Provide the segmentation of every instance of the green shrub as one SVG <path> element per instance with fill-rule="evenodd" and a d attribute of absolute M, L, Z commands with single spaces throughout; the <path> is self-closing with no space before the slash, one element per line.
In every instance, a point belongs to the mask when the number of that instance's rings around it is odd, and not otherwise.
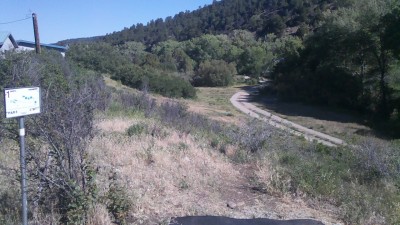
<path fill-rule="evenodd" d="M 258 84 L 258 79 L 254 78 L 252 78 L 247 80 L 244 82 L 248 85 L 254 85 Z"/>
<path fill-rule="evenodd" d="M 188 183 L 187 179 L 183 178 L 179 181 L 179 188 L 182 190 L 186 190 L 190 188 L 190 184 Z"/>
<path fill-rule="evenodd" d="M 130 126 L 127 130 L 126 132 L 129 137 L 135 136 L 139 136 L 146 132 L 147 132 L 148 127 L 147 124 L 143 123 L 138 123 L 140 124 L 135 124 Z"/>
<path fill-rule="evenodd" d="M 220 143 L 217 137 L 213 137 L 210 142 L 210 146 L 215 149 L 219 146 Z"/>
<path fill-rule="evenodd" d="M 237 73 L 236 68 L 234 64 L 229 64 L 222 60 L 213 60 L 209 61 L 206 61 L 200 64 L 199 68 L 196 72 L 196 76 L 194 77 L 193 84 L 196 86 L 205 86 L 214 87 L 223 86 L 227 86 L 233 83 L 234 77 Z"/>
<path fill-rule="evenodd" d="M 362 224 L 370 220 L 379 223 L 383 219 L 389 224 L 396 224 L 399 219 L 398 214 L 400 207 L 398 203 L 400 199 L 400 155 L 396 143 L 390 144 L 371 139 L 358 142 L 355 146 L 333 148 L 313 143 L 296 144 L 292 146 L 287 144 L 294 141 L 279 144 L 273 154 L 277 157 L 276 173 L 281 175 L 270 181 L 277 191 L 300 193 L 304 193 L 308 196 L 332 202 L 341 208 L 342 219 L 348 224 Z M 281 184 L 286 184 L 283 189 Z"/>
<path fill-rule="evenodd" d="M 193 98 L 196 96 L 196 92 L 194 88 L 189 81 L 185 80 L 181 77 L 160 73 L 156 71 L 149 71 L 146 77 L 146 81 L 148 84 L 150 91 L 161 94 L 161 95 L 173 98 Z"/>
<path fill-rule="evenodd" d="M 108 105 L 108 92 L 103 81 L 99 75 L 79 69 L 58 53 L 43 51 L 42 54 L 12 53 L 0 61 L 0 78 L 6 75 L 7 79 L 0 79 L 0 87 L 31 86 L 40 86 L 42 94 L 41 104 L 42 112 L 36 116 L 26 118 L 25 123 L 31 133 L 26 137 L 27 147 L 27 153 L 30 157 L 27 161 L 27 174 L 32 191 L 28 191 L 28 199 L 35 199 L 34 210 L 30 211 L 34 218 L 58 214 L 62 219 L 57 223 L 82 224 L 86 223 L 86 214 L 95 198 L 95 188 L 91 183 L 93 174 L 90 167 L 90 160 L 87 156 L 87 146 L 94 134 L 94 115 L 96 110 L 103 111 Z M 17 136 L 8 134 L 8 138 L 16 140 Z M 0 123 L 0 131 L 7 127 Z"/>
<path fill-rule="evenodd" d="M 133 202 L 130 199 L 126 191 L 126 187 L 122 186 L 118 181 L 117 175 L 114 173 L 110 178 L 110 182 L 109 189 L 106 196 L 107 202 L 107 207 L 108 211 L 112 214 L 115 220 L 115 223 L 120 224 L 122 225 L 127 224 L 127 220 L 129 213 L 133 206 Z"/>
<path fill-rule="evenodd" d="M 14 224 L 15 222 L 20 220 L 20 209 L 21 211 L 20 202 L 20 195 L 12 188 L 8 189 L 10 190 L 5 191 L 2 193 L 0 193 L 0 224 Z"/>

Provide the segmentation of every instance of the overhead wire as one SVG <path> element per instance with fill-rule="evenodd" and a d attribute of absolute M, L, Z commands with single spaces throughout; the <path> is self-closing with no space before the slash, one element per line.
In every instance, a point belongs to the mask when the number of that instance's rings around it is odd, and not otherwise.
<path fill-rule="evenodd" d="M 33 18 L 31 17 L 25 17 L 27 18 L 12 21 L 6 22 L 0 22 L 0 25 L 4 25 L 14 23 L 19 22 Z"/>

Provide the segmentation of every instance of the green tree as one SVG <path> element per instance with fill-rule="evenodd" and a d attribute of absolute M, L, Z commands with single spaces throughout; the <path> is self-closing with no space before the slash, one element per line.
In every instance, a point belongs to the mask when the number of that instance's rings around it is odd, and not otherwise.
<path fill-rule="evenodd" d="M 158 56 L 161 62 L 167 70 L 177 71 L 180 72 L 189 73 L 193 71 L 194 63 L 192 59 L 188 56 L 184 50 L 185 44 L 179 42 L 171 40 L 167 40 L 169 41 L 162 42 L 153 47 L 152 52 Z"/>
<path fill-rule="evenodd" d="M 272 52 L 266 50 L 266 46 L 260 43 L 257 45 L 246 48 L 241 56 L 239 61 L 238 66 L 239 73 L 243 75 L 247 75 L 257 79 L 261 76 L 266 74 L 269 68 L 273 69 L 271 65 L 273 64 L 274 56 Z"/>
<path fill-rule="evenodd" d="M 119 45 L 118 48 L 119 53 L 123 55 L 122 56 L 129 59 L 130 61 L 131 62 L 135 64 L 140 65 L 144 63 L 144 57 L 147 53 L 146 50 L 146 46 L 143 44 L 144 43 L 131 41 L 132 42 L 126 42 L 122 45 Z"/>
<path fill-rule="evenodd" d="M 391 110 L 389 103 L 390 97 L 390 92 L 387 81 L 387 78 L 391 63 L 395 57 L 396 49 L 392 47 L 400 44 L 400 41 L 396 41 L 390 37 L 396 36 L 396 32 L 392 29 L 398 20 L 394 14 L 398 6 L 396 7 L 394 2 L 389 0 L 378 2 L 369 0 L 365 0 L 360 2 L 356 2 L 352 8 L 343 10 L 349 18 L 353 20 L 353 29 L 349 29 L 348 25 L 343 27 L 348 28 L 351 39 L 345 38 L 345 42 L 350 44 L 356 42 L 360 49 L 349 48 L 353 50 L 350 54 L 354 57 L 359 59 L 359 63 L 369 65 L 368 69 L 363 65 L 361 73 L 363 77 L 365 72 L 366 74 L 377 80 L 377 84 L 379 89 L 377 101 L 376 110 L 380 118 L 386 119 L 389 117 Z M 391 10 L 394 6 L 395 10 Z"/>
<path fill-rule="evenodd" d="M 220 60 L 212 60 L 210 61 L 206 61 L 200 64 L 195 76 L 193 82 L 195 86 L 210 86 L 208 87 L 226 86 L 232 84 L 233 80 L 233 76 L 237 74 L 235 66 L 233 63 L 228 64 L 227 62 Z"/>
<path fill-rule="evenodd" d="M 384 16 L 381 20 L 381 24 L 385 25 L 383 33 L 383 39 L 385 46 L 386 49 L 390 49 L 397 58 L 399 58 L 400 56 L 400 3 L 398 3 L 397 6 L 394 6 L 393 10 Z"/>
<path fill-rule="evenodd" d="M 392 91 L 388 85 L 388 77 L 391 66 L 395 61 L 398 43 L 398 39 L 394 38 L 398 34 L 396 30 L 398 18 L 396 14 L 397 7 L 394 7 L 395 2 L 388 0 L 382 1 L 365 0 L 354 2 L 350 8 L 341 8 L 327 17 L 324 23 L 315 33 L 306 39 L 305 49 L 301 53 L 301 57 L 295 57 L 279 64 L 275 73 L 280 93 L 287 96 L 290 89 L 299 91 L 290 95 L 324 104 L 331 103 L 335 105 L 339 104 L 343 106 L 374 112 L 382 119 L 388 118 L 393 108 L 390 104 Z M 332 82 L 339 79 L 340 83 Z"/>
<path fill-rule="evenodd" d="M 94 43 L 79 44 L 75 44 L 70 47 L 67 53 L 66 57 L 72 60 L 82 67 L 88 68 L 93 70 L 100 71 L 106 73 L 112 73 L 121 65 L 128 63 L 128 59 L 121 56 L 121 55 L 116 48 L 107 43 L 99 42 L 92 42 Z"/>

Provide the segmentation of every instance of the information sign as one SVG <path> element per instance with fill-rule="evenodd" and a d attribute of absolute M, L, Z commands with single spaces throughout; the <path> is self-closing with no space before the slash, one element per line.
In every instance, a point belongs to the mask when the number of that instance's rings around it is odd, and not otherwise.
<path fill-rule="evenodd" d="M 40 87 L 30 87 L 26 88 L 6 89 L 4 90 L 5 108 L 5 114 L 6 118 L 12 118 L 25 116 L 33 114 L 38 114 L 41 110 L 40 103 L 41 105 L 40 92 Z"/>

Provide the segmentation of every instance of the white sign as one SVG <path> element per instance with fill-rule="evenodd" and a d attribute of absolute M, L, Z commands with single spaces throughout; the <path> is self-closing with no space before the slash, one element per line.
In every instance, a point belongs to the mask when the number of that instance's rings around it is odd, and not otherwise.
<path fill-rule="evenodd" d="M 5 114 L 6 118 L 22 117 L 23 116 L 40 113 L 41 108 L 40 107 L 40 101 L 41 103 L 40 94 L 40 87 L 28 87 L 30 88 L 4 89 L 5 109 Z"/>

